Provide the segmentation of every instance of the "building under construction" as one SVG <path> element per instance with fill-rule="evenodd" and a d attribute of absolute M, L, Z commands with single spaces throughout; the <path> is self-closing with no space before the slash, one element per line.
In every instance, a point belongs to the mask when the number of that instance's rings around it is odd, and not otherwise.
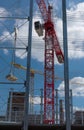
<path fill-rule="evenodd" d="M 34 0 L 36 1 L 30 0 L 14 0 L 14 3 L 10 0 L 9 4 L 1 1 L 1 6 L 0 10 L 1 14 L 0 21 L 0 42 L 1 40 L 0 49 L 1 49 L 0 54 L 0 60 L 1 65 L 0 69 L 0 83 L 2 88 L 0 95 L 0 123 L 0 128 L 3 129 L 1 126 L 5 126 L 11 125 L 18 126 L 18 129 L 24 129 L 22 130 L 32 129 L 36 129 L 45 127 L 49 128 L 52 126 L 53 129 L 63 129 L 70 130 L 77 129 L 76 125 L 84 126 L 84 111 L 80 109 L 82 105 L 78 105 L 73 98 L 75 98 L 81 94 L 83 96 L 82 88 L 83 84 L 80 84 L 83 80 L 75 74 L 81 75 L 80 74 L 73 72 L 74 69 L 83 68 L 73 64 L 72 60 L 78 58 L 76 57 L 83 58 L 83 52 L 80 46 L 84 40 L 83 36 L 81 41 L 80 39 L 77 42 L 77 35 L 76 37 L 78 23 L 76 27 L 76 32 L 73 36 L 73 31 L 76 24 L 72 24 L 74 18 L 81 18 L 77 16 L 80 13 L 79 8 L 82 9 L 80 1 L 76 8 L 70 8 L 73 2 L 68 6 L 66 0 L 63 0 L 58 4 L 59 1 L 41 0 Z M 81 53 L 76 53 L 77 49 L 73 49 L 78 47 Z M 83 24 L 82 22 L 81 27 L 80 33 L 83 30 Z M 70 73 L 70 68 L 71 70 L 73 65 L 75 67 Z M 82 10 L 79 16 L 83 16 Z M 77 7 L 77 13 L 75 12 Z M 83 35 L 80 34 L 80 38 Z M 35 67 L 37 69 L 31 69 Z M 60 75 L 60 77 L 54 75 Z M 70 27 L 67 29 L 68 25 Z M 77 105 L 80 107 L 78 109 Z M 59 11 L 57 11 L 59 7 Z M 81 87 L 79 90 L 79 86 Z M 82 103 L 82 99 L 80 103 Z"/>
<path fill-rule="evenodd" d="M 7 106 L 7 111 L 5 117 L 6 115 L 6 121 L 21 123 L 24 119 L 24 111 L 25 105 L 24 107 L 25 103 L 25 92 L 19 92 L 11 91 L 10 90 L 9 95 Z M 40 101 L 38 105 L 40 108 L 40 109 L 36 111 L 35 109 L 35 105 L 33 101 L 33 111 L 31 110 L 31 106 L 32 104 L 31 99 L 28 101 L 30 101 L 29 104 L 29 124 L 31 125 L 36 124 L 40 125 L 45 123 L 43 122 L 44 118 L 43 103 L 42 101 L 41 103 L 43 96 L 44 95 L 40 95 Z M 65 110 L 64 106 L 65 106 L 64 100 L 63 98 L 65 97 L 59 97 L 59 92 L 60 91 L 56 90 L 56 94 L 57 94 L 55 98 L 55 116 L 54 114 L 55 118 L 55 124 L 64 125 L 65 123 Z M 33 95 L 33 98 L 35 98 L 35 95 Z M 31 95 L 29 98 L 32 98 Z M 71 111 L 71 115 L 73 114 Z M 73 105 L 69 106 L 72 107 L 72 106 Z"/>

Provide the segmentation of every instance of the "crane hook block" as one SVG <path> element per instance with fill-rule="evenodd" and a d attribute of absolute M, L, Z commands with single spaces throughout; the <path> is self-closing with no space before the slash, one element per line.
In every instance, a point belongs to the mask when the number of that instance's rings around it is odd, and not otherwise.
<path fill-rule="evenodd" d="M 6 76 L 7 80 L 14 81 L 18 80 L 17 79 L 17 77 L 13 76 L 15 75 L 9 74 Z"/>

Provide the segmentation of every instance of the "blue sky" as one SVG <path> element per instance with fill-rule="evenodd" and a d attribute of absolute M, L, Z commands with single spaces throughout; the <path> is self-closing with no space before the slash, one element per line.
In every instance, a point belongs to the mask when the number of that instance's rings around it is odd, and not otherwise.
<path fill-rule="evenodd" d="M 67 20 L 68 40 L 68 50 L 69 64 L 69 68 L 70 88 L 72 89 L 73 95 L 73 101 L 74 109 L 77 109 L 84 108 L 84 72 L 83 68 L 84 64 L 84 4 L 83 0 L 67 0 Z M 17 36 L 16 47 L 26 48 L 28 44 L 28 23 L 27 19 L 22 20 L 20 19 L 4 19 L 0 18 L 0 47 L 3 47 L 3 49 L 0 49 L 0 82 L 8 82 L 8 80 L 4 77 L 10 73 L 11 67 L 12 55 L 13 51 L 9 49 L 6 48 L 8 47 L 13 47 L 15 42 L 14 39 L 14 27 L 18 28 L 17 29 Z M 8 0 L 4 1 L 0 0 L 0 16 L 9 17 L 15 16 L 20 17 L 28 17 L 29 15 L 29 0 Z M 31 56 L 32 54 L 31 63 L 31 68 L 44 72 L 44 46 L 43 37 L 39 37 L 36 33 L 34 28 L 34 24 L 33 24 L 32 43 L 32 51 Z M 53 6 L 53 20 L 55 25 L 55 29 L 62 49 L 63 51 L 63 42 L 62 37 L 63 39 L 62 28 L 62 9 L 61 4 L 62 6 L 61 0 L 49 0 L 49 1 Z M 18 85 L 0 84 L 0 97 L 1 103 L 3 106 L 1 104 L 1 111 L 4 106 L 4 102 L 6 106 L 6 103 L 7 98 L 10 88 L 14 88 L 16 90 L 20 91 L 24 91 L 24 85 Z M 26 62 L 27 58 L 26 51 L 25 49 L 19 49 L 15 50 L 15 61 L 20 64 L 24 66 L 26 66 Z M 64 66 L 59 64 L 55 55 L 55 75 L 59 78 L 63 78 L 64 76 Z M 39 89 L 44 87 L 44 77 L 38 74 L 35 74 L 34 87 L 35 89 Z M 16 82 L 24 82 L 26 78 L 26 72 L 23 70 L 13 69 L 15 72 L 14 73 L 18 79 Z M 33 12 L 34 10 L 33 17 L 33 22 L 40 20 L 42 22 L 43 22 L 42 18 L 35 0 L 34 1 L 34 5 Z M 64 83 L 60 80 L 56 80 L 55 83 L 55 88 L 57 88 L 61 91 L 64 87 Z M 39 97 L 38 100 L 39 102 Z"/>

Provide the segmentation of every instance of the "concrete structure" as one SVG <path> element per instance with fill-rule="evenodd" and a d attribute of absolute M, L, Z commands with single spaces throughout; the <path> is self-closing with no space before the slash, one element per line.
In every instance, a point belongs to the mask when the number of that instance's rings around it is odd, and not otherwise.
<path fill-rule="evenodd" d="M 61 125 L 64 124 L 64 110 L 63 106 L 64 108 L 63 104 L 63 100 L 59 100 L 59 107 L 60 111 L 59 109 L 60 113 L 60 123 Z"/>
<path fill-rule="evenodd" d="M 12 90 L 9 93 L 8 101 L 7 106 L 7 110 L 6 119 L 5 117 L 6 121 L 20 123 L 24 120 L 24 112 L 25 104 L 24 105 L 25 98 L 25 92 L 16 92 Z M 33 111 L 35 112 L 31 113 L 29 109 L 28 120 L 29 125 L 34 124 L 44 124 L 43 119 L 44 119 L 43 112 L 43 89 L 41 89 L 40 92 L 41 96 L 40 97 L 40 102 L 37 103 L 39 104 L 33 104 Z M 63 98 L 59 97 L 60 93 L 57 89 L 56 91 L 55 102 L 55 114 L 54 114 L 56 122 L 55 120 L 55 124 L 58 125 L 64 125 L 65 123 L 65 101 L 63 97 L 61 97 Z M 33 97 L 37 99 L 36 96 L 37 98 L 37 95 L 33 95 L 35 96 Z M 32 96 L 28 97 L 31 98 L 31 97 Z M 30 99 L 29 101 L 31 101 Z M 30 106 L 30 102 L 29 105 Z M 28 107 L 30 108 L 32 107 Z"/>
<path fill-rule="evenodd" d="M 24 105 L 25 93 L 23 92 L 14 92 L 10 91 L 9 94 L 8 102 L 7 107 L 7 113 L 6 118 L 7 116 L 7 121 L 14 122 L 22 122 L 24 119 Z M 30 112 L 29 116 L 28 121 L 29 119 L 29 124 L 41 124 L 42 120 L 41 122 L 41 114 L 31 114 Z M 43 116 L 42 117 L 43 119 Z"/>
<path fill-rule="evenodd" d="M 7 120 L 11 121 L 15 121 L 18 122 L 22 121 L 24 113 L 24 99 L 25 93 L 23 92 L 11 92 L 13 91 L 9 92 L 9 95 L 7 107 Z"/>
<path fill-rule="evenodd" d="M 80 125 L 84 125 L 84 111 L 76 111 L 74 114 L 74 124 Z"/>
<path fill-rule="evenodd" d="M 0 116 L 0 121 L 5 121 L 6 120 L 6 116 L 2 116 L 4 115 Z"/>

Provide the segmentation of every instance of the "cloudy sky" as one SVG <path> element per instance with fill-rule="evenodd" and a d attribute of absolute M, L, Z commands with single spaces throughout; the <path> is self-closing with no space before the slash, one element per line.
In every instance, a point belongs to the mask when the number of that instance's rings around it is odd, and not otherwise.
<path fill-rule="evenodd" d="M 11 82 L 6 79 L 6 76 L 12 72 L 18 79 L 19 80 L 15 82 L 21 83 L 25 83 L 24 82 L 26 79 L 26 71 L 22 70 L 15 69 L 10 63 L 15 60 L 15 62 L 22 65 L 26 67 L 27 56 L 26 49 L 28 45 L 28 30 L 29 24 L 28 20 L 29 12 L 29 1 L 27 0 L 16 0 L 10 1 L 12 0 L 6 0 L 6 2 L 0 0 L 0 49 L 0 64 L 1 62 L 0 69 L 0 83 L 1 81 L 0 87 L 1 85 L 0 91 L 1 95 L 0 96 L 0 100 L 5 102 L 5 95 L 8 95 L 10 88 L 14 88 L 16 90 L 24 90 L 24 85 L 15 85 L 3 84 L 3 82 Z M 67 0 L 67 26 L 68 46 L 68 53 L 69 69 L 70 89 L 72 89 L 73 97 L 73 104 L 76 109 L 79 109 L 84 107 L 84 72 L 83 68 L 84 60 L 84 4 L 83 0 Z M 38 37 L 37 33 L 35 31 L 34 26 L 34 22 L 39 20 L 42 24 L 44 22 L 42 18 L 38 7 L 35 1 L 36 0 L 34 0 L 33 11 L 33 16 L 32 39 L 31 68 L 32 68 L 39 71 L 44 71 L 44 46 L 45 44 L 43 38 L 45 37 Z M 62 9 L 62 2 L 58 0 L 50 0 L 48 1 L 53 7 L 52 16 L 52 20 L 53 20 L 56 33 L 60 43 L 61 48 L 63 51 L 63 30 Z M 57 87 L 60 91 L 64 89 L 64 83 L 62 80 L 64 77 L 64 64 L 60 65 L 57 60 L 56 55 L 55 57 L 55 76 L 60 80 L 55 80 L 55 90 Z M 34 88 L 37 89 L 43 88 L 44 84 L 44 79 L 42 75 L 36 74 L 35 73 Z M 16 32 L 17 36 L 15 42 L 15 35 L 14 28 L 17 28 Z M 15 49 L 17 50 L 12 49 L 10 49 L 15 47 L 19 49 Z M 45 0 L 47 7 L 47 0 Z M 3 107 L 1 105 L 1 111 Z M 4 104 L 2 101 L 2 105 Z"/>

